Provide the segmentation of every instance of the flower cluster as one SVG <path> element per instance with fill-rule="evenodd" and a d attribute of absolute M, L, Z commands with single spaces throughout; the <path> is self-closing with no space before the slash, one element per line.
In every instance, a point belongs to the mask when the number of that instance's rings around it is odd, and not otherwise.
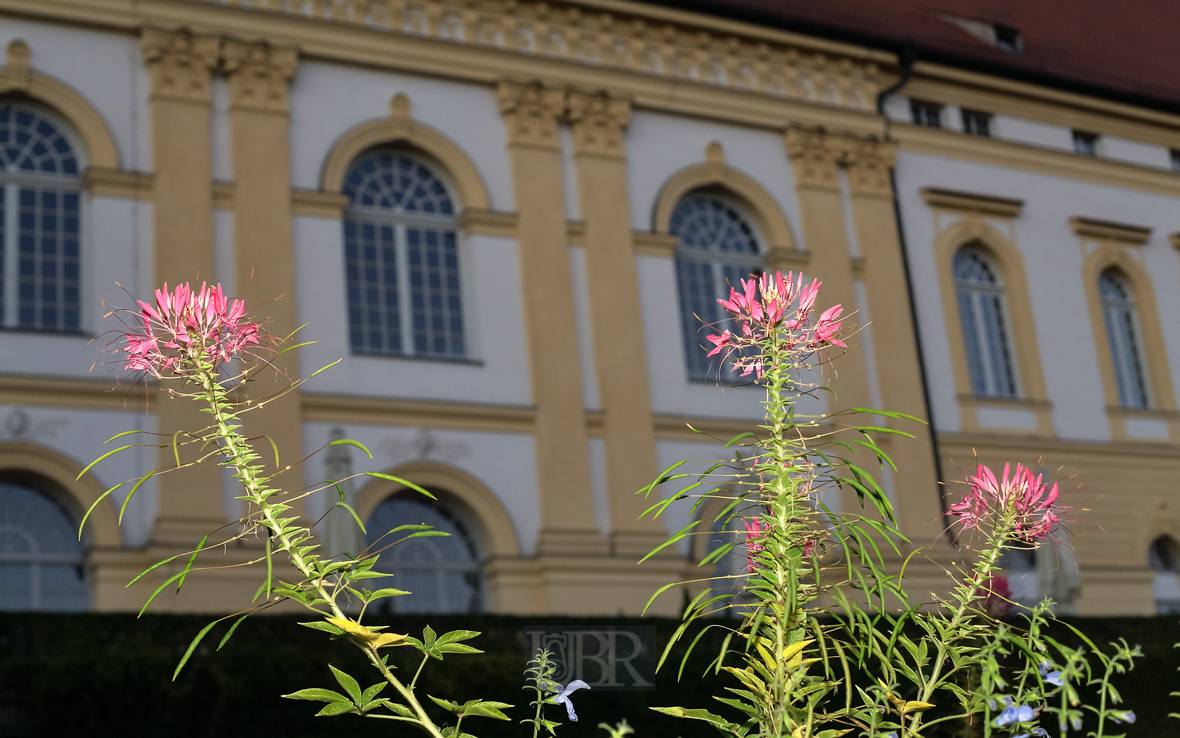
<path fill-rule="evenodd" d="M 139 300 L 140 310 L 136 317 L 137 326 L 125 332 L 127 346 L 122 349 L 127 355 L 125 368 L 149 373 L 159 378 L 170 370 L 178 374 L 189 367 L 191 361 L 200 357 L 215 366 L 232 359 L 250 346 L 258 344 L 259 324 L 245 319 L 246 310 L 243 301 L 227 299 L 220 285 L 210 288 L 205 284 L 197 291 L 188 284 L 179 285 L 170 293 L 166 284 L 155 293 L 155 306 Z"/>
<path fill-rule="evenodd" d="M 767 336 L 780 337 L 788 350 L 812 351 L 832 345 L 845 347 L 838 335 L 841 325 L 842 306 L 836 305 L 823 312 L 813 326 L 809 322 L 809 314 L 814 307 L 820 283 L 817 279 L 804 286 L 802 275 L 776 273 L 772 276 L 768 275 L 741 281 L 741 291 L 731 287 L 729 299 L 718 299 L 719 303 L 741 327 L 738 335 L 728 330 L 706 337 L 714 348 L 706 355 L 711 357 L 725 351 L 727 358 L 736 355 L 733 366 L 744 377 L 753 374 L 760 379 L 765 369 L 761 352 L 755 350 Z M 752 348 L 748 356 L 742 352 Z"/>
<path fill-rule="evenodd" d="M 987 466 L 977 466 L 977 474 L 969 480 L 970 489 L 963 499 L 949 508 L 948 513 L 958 517 L 958 521 L 964 530 L 979 527 L 992 514 L 1002 517 L 1010 516 L 1013 534 L 1017 539 L 1031 541 L 1045 538 L 1058 525 L 1059 517 L 1054 505 L 1059 496 L 1058 484 L 1054 483 L 1051 487 L 1029 469 L 1017 464 L 1014 471 L 1007 463 L 999 479 Z"/>
<path fill-rule="evenodd" d="M 746 529 L 745 540 L 747 551 L 747 571 L 752 574 L 756 572 L 758 567 L 757 554 L 765 550 L 765 545 L 755 542 L 770 531 L 770 526 L 763 523 L 761 519 L 755 518 L 752 522 L 747 520 L 743 521 Z"/>

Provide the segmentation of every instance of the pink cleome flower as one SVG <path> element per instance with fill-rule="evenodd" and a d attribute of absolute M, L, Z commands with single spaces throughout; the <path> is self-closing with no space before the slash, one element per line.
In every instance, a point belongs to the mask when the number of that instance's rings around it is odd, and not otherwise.
<path fill-rule="evenodd" d="M 210 288 L 205 284 L 196 292 L 187 284 L 179 285 L 170 294 L 167 283 L 155 293 L 155 306 L 139 300 L 140 310 L 137 315 L 137 327 L 128 329 L 125 334 L 127 345 L 123 350 L 127 355 L 125 368 L 147 372 L 158 377 L 171 369 L 188 368 L 189 361 L 201 355 L 215 366 L 233 359 L 249 346 L 258 344 L 259 324 L 245 319 L 244 301 L 227 299 L 220 285 Z"/>
<path fill-rule="evenodd" d="M 776 272 L 773 276 L 765 274 L 756 279 L 740 280 L 740 290 L 731 287 L 729 299 L 718 299 L 719 303 L 741 327 L 740 332 L 725 331 L 719 335 L 711 335 L 706 338 L 713 346 L 706 356 L 712 357 L 724 351 L 728 354 L 740 353 L 734 361 L 734 368 L 741 371 L 743 377 L 753 374 L 760 378 L 766 369 L 760 356 L 742 355 L 743 350 L 755 347 L 767 336 L 778 330 L 788 347 L 812 351 L 832 345 L 846 347 L 838 337 L 842 307 L 837 305 L 823 312 L 815 326 L 809 323 L 809 314 L 814 306 L 821 283 L 817 279 L 804 286 L 802 274 Z"/>
<path fill-rule="evenodd" d="M 1041 477 L 1018 463 L 1013 471 L 1010 464 L 1005 464 L 1002 476 L 998 478 L 991 469 L 979 464 L 975 475 L 969 479 L 970 488 L 964 499 L 949 508 L 948 513 L 956 516 L 963 529 L 978 528 L 990 513 L 1012 516 L 1015 535 L 1021 539 L 1031 541 L 1046 538 L 1061 520 L 1054 505 L 1060 495 L 1057 483 L 1050 485 L 1042 481 Z"/>
<path fill-rule="evenodd" d="M 765 550 L 765 545 L 755 542 L 770 530 L 770 525 L 764 525 L 761 519 L 755 518 L 752 522 L 747 520 L 743 521 L 746 529 L 747 569 L 748 573 L 756 573 L 758 565 L 755 555 Z"/>

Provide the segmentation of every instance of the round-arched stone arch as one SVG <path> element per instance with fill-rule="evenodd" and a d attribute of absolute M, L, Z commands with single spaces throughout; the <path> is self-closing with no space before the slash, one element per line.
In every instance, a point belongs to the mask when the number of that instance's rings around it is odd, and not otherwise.
<path fill-rule="evenodd" d="M 796 244 L 788 221 L 777 201 L 764 187 L 751 177 L 726 165 L 720 145 L 714 141 L 706 148 L 706 163 L 685 168 L 676 172 L 665 182 L 657 196 L 654 207 L 652 228 L 655 233 L 667 235 L 669 231 L 672 214 L 680 200 L 690 192 L 701 190 L 718 192 L 735 201 L 755 223 L 766 242 L 767 256 L 776 252 L 797 252 Z"/>
<path fill-rule="evenodd" d="M 484 555 L 488 557 L 517 557 L 521 554 L 517 532 L 507 511 L 494 493 L 475 477 L 464 471 L 448 465 L 427 461 L 414 461 L 383 472 L 436 492 L 441 492 L 440 501 L 454 508 L 477 535 Z M 356 510 L 362 520 L 367 520 L 381 503 L 392 495 L 410 488 L 390 480 L 372 478 L 358 493 Z"/>
<path fill-rule="evenodd" d="M 1107 406 L 1116 408 L 1120 404 L 1109 345 L 1106 339 L 1106 330 L 1098 284 L 1102 273 L 1112 268 L 1118 271 L 1131 291 L 1141 334 L 1141 350 L 1147 365 L 1149 384 L 1155 410 L 1176 410 L 1176 400 L 1166 355 L 1162 348 L 1165 344 L 1162 327 L 1151 278 L 1143 264 L 1131 253 L 1131 249 L 1106 240 L 1087 256 L 1083 265 L 1083 277 L 1100 364 Z"/>
<path fill-rule="evenodd" d="M 0 443 L 0 476 L 6 472 L 16 472 L 33 475 L 46 479 L 64 497 L 61 501 L 75 513 L 79 520 L 102 495 L 105 490 L 90 473 L 78 478 L 84 467 L 72 459 L 37 444 L 18 442 L 14 443 Z M 119 529 L 116 509 L 112 500 L 108 497 L 95 508 L 86 521 L 85 530 L 93 547 L 101 548 L 117 548 L 122 546 L 122 537 Z"/>
<path fill-rule="evenodd" d="M 32 70 L 29 65 L 30 53 L 28 45 L 20 39 L 9 42 L 6 65 L 0 68 L 0 95 L 9 95 L 17 99 L 24 98 L 46 106 L 66 121 L 81 140 L 86 162 L 89 166 L 116 169 L 120 167 L 120 159 L 115 140 L 104 118 L 87 99 L 68 85 L 54 78 Z"/>
<path fill-rule="evenodd" d="M 447 136 L 427 125 L 413 121 L 410 116 L 408 99 L 403 95 L 393 97 L 390 117 L 362 123 L 345 132 L 333 145 L 325 161 L 321 175 L 321 190 L 331 193 L 340 193 L 349 167 L 359 155 L 375 147 L 386 145 L 404 145 L 436 167 L 446 176 L 457 192 L 462 208 L 488 209 L 490 203 L 486 186 L 475 165 L 463 150 Z"/>

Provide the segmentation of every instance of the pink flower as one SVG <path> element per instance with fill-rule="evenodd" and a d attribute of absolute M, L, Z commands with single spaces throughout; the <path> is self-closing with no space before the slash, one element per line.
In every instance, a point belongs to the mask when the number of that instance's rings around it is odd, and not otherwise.
<path fill-rule="evenodd" d="M 743 521 L 746 529 L 747 565 L 747 569 L 749 573 L 756 573 L 758 566 L 756 554 L 765 550 L 765 545 L 754 542 L 758 539 L 764 536 L 770 529 L 769 525 L 764 525 L 760 519 L 756 518 L 752 522 L 747 520 Z"/>
<path fill-rule="evenodd" d="M 1056 483 L 1050 486 L 1042 481 L 1042 477 L 1019 464 L 1014 469 L 1006 463 L 1001 477 L 997 477 L 991 469 L 981 464 L 977 466 L 976 474 L 969 479 L 970 489 L 965 498 L 949 508 L 948 513 L 958 516 L 963 529 L 978 528 L 991 511 L 1001 517 L 1010 517 L 1016 538 L 1031 541 L 1046 537 L 1061 520 L 1054 506 L 1059 497 L 1059 489 Z"/>
<path fill-rule="evenodd" d="M 814 279 L 812 283 L 799 291 L 799 305 L 798 310 L 801 316 L 805 316 L 813 307 L 818 294 L 818 289 L 822 283 L 818 279 Z"/>
<path fill-rule="evenodd" d="M 714 344 L 714 348 L 707 353 L 707 357 L 711 357 L 722 351 L 729 343 L 733 335 L 726 329 L 721 335 L 711 335 L 707 336 L 707 340 Z"/>
<path fill-rule="evenodd" d="M 210 288 L 205 284 L 195 293 L 188 284 L 179 285 L 170 293 L 166 284 L 155 293 L 155 306 L 139 300 L 140 310 L 136 317 L 137 327 L 125 331 L 126 345 L 123 350 L 127 355 L 125 368 L 140 371 L 146 371 L 158 377 L 170 370 L 177 371 L 178 364 L 188 371 L 193 360 L 201 358 L 214 366 L 233 359 L 250 346 L 258 344 L 259 323 L 245 320 L 245 306 L 241 300 L 229 300 L 224 294 L 220 285 Z"/>
<path fill-rule="evenodd" d="M 822 313 L 820 318 L 815 327 L 814 334 L 816 344 L 830 344 L 842 347 L 847 346 L 836 337 L 841 325 L 841 321 L 836 320 L 842 312 L 842 305 L 835 305 Z"/>

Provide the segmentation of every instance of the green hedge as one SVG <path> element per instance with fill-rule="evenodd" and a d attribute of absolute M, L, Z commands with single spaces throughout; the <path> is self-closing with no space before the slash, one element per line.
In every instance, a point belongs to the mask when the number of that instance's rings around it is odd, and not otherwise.
<path fill-rule="evenodd" d="M 328 662 L 373 684 L 363 660 L 350 646 L 329 640 L 324 634 L 296 626 L 289 617 L 257 617 L 245 622 L 222 652 L 214 653 L 221 630 L 209 635 L 175 683 L 170 680 L 176 664 L 195 633 L 208 622 L 207 618 L 187 616 L 57 615 L 0 613 L 0 735 L 9 738 L 64 736 L 77 733 L 124 738 L 235 738 L 258 734 L 310 737 L 418 734 L 387 722 L 354 717 L 312 718 L 317 705 L 280 699 L 278 695 L 311 686 L 335 687 Z M 477 697 L 520 705 L 511 714 L 518 720 L 526 715 L 527 694 L 521 690 L 525 655 L 523 628 L 528 625 L 637 623 L 641 621 L 489 616 L 429 617 L 435 630 L 474 629 L 484 634 L 473 642 L 487 654 L 455 657 L 428 665 L 421 684 L 423 692 L 461 700 Z M 666 718 L 646 708 L 657 705 L 721 708 L 709 698 L 729 682 L 728 677 L 700 676 L 717 645 L 705 639 L 679 683 L 674 668 L 661 672 L 655 692 L 578 692 L 575 702 L 581 723 L 562 725 L 560 738 L 606 735 L 595 726 L 625 718 L 638 729 L 638 738 L 713 736 L 718 734 L 703 724 Z M 1180 710 L 1180 699 L 1170 699 L 1167 692 L 1180 689 L 1180 653 L 1171 650 L 1180 637 L 1180 627 L 1172 617 L 1089 619 L 1076 623 L 1100 645 L 1119 636 L 1142 645 L 1146 658 L 1117 684 L 1140 720 L 1128 731 L 1129 738 L 1180 735 L 1180 721 L 1167 721 L 1166 713 Z M 523 736 L 525 726 L 486 720 L 469 724 L 480 737 Z M 428 619 L 405 616 L 386 620 L 398 632 L 419 633 Z M 645 619 L 642 624 L 656 626 L 661 648 L 677 624 L 671 620 Z M 411 656 L 409 649 L 393 649 L 398 658 Z M 554 705 L 550 714 L 556 719 L 562 708 Z"/>

